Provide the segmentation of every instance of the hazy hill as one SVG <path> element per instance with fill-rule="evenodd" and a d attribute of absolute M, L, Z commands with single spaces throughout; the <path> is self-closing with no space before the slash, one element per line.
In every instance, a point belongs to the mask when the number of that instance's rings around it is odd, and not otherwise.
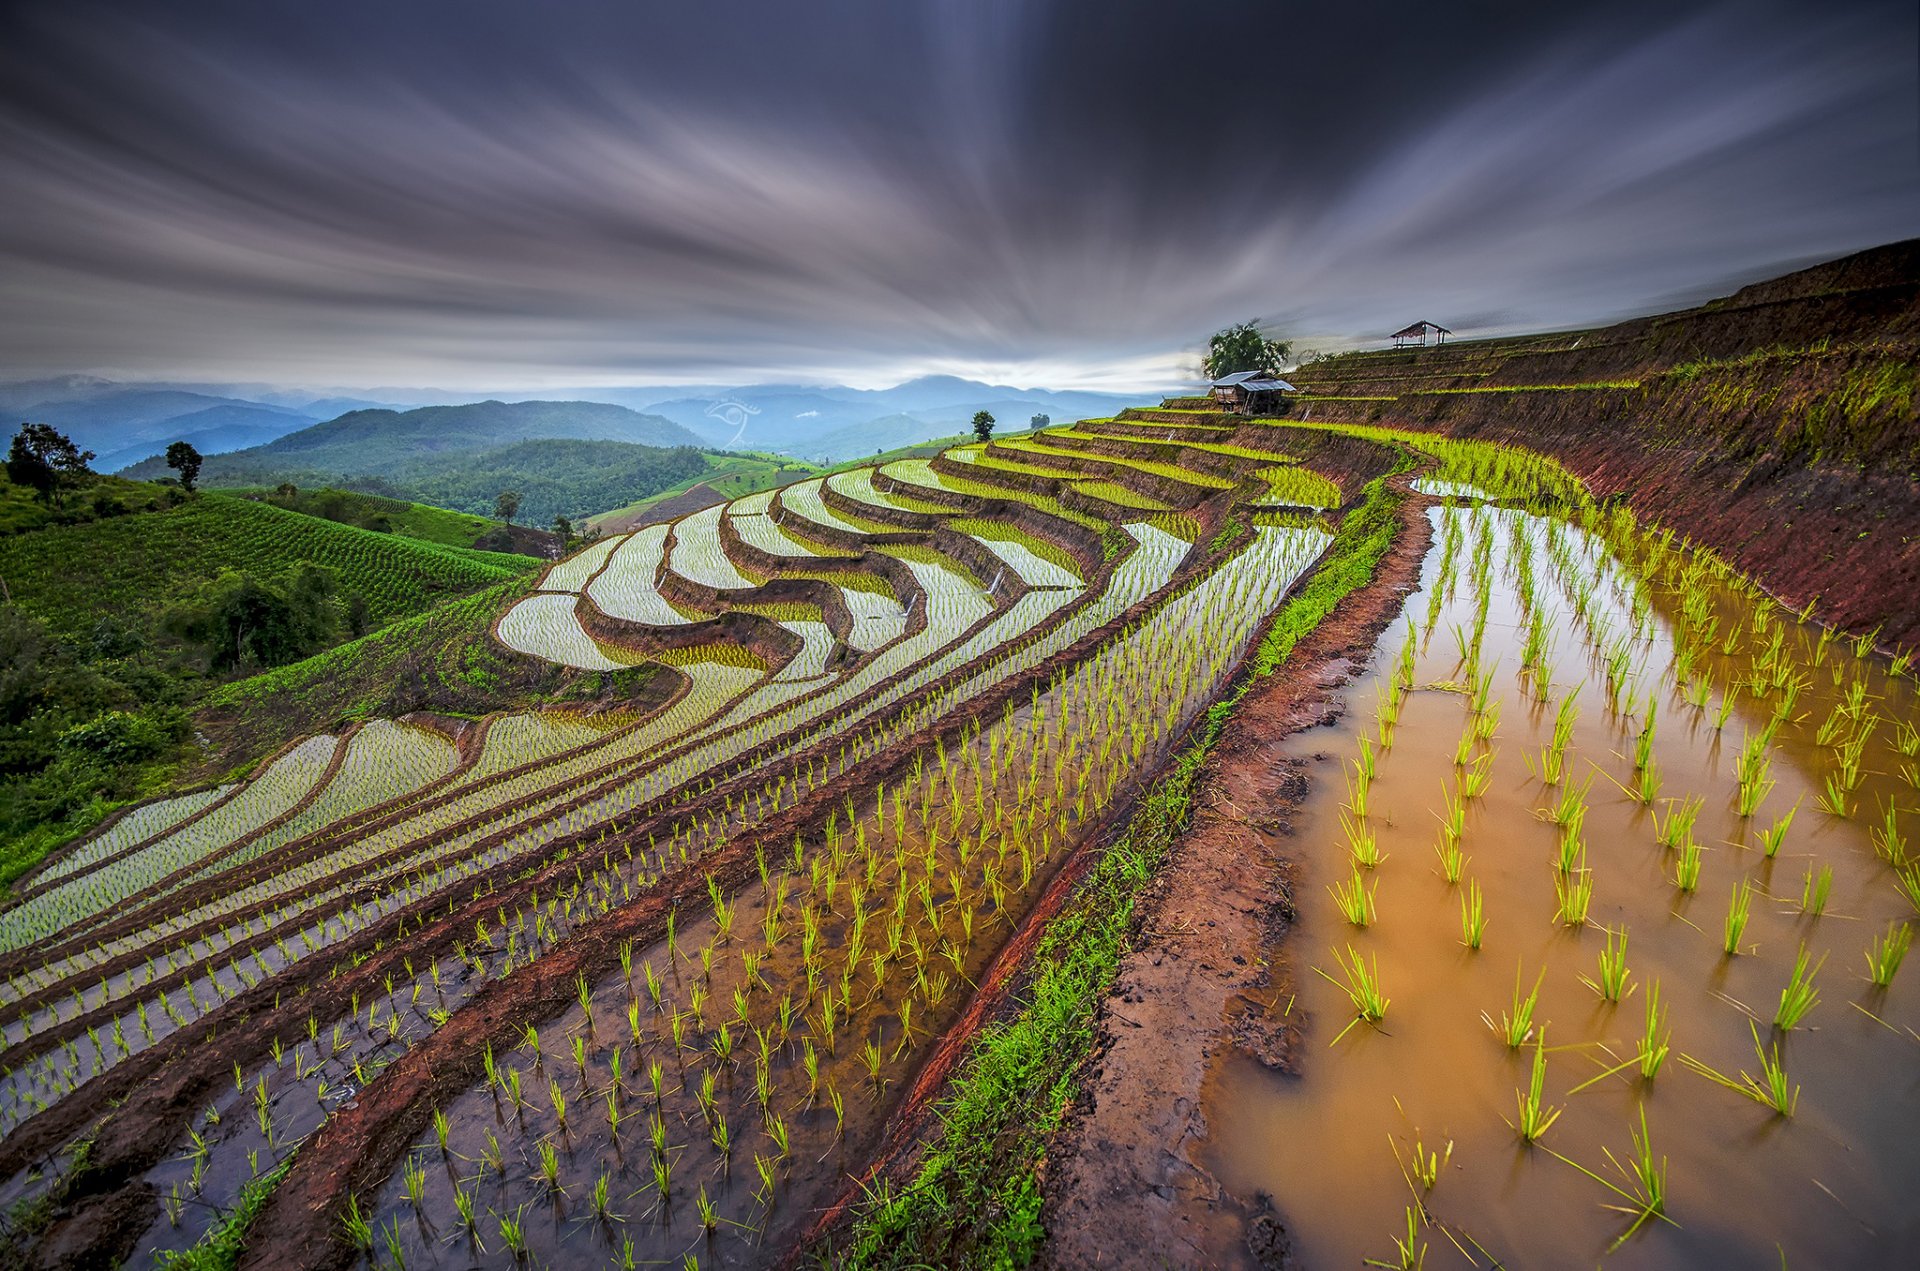
<path fill-rule="evenodd" d="M 98 454 L 97 469 L 108 472 L 161 452 L 173 440 L 188 439 L 205 454 L 261 444 L 312 424 L 321 416 L 279 406 L 162 385 L 128 385 L 85 375 L 0 384 L 0 417 L 10 426 L 29 421 L 53 425 Z"/>
<path fill-rule="evenodd" d="M 540 401 L 506 402 L 491 400 L 455 406 L 429 406 L 406 411 L 380 409 L 354 411 L 287 435 L 263 450 L 292 461 L 338 468 L 343 464 L 358 463 L 357 471 L 377 471 L 389 458 L 404 458 L 432 452 L 475 451 L 533 439 L 601 440 L 664 447 L 698 444 L 698 438 L 670 420 L 605 403 Z"/>
<path fill-rule="evenodd" d="M 1135 401 L 1134 395 L 1014 388 L 950 376 L 925 376 L 882 390 L 860 390 L 837 386 L 754 385 L 695 393 L 651 404 L 647 409 L 677 422 L 713 445 L 771 449 L 815 460 L 841 461 L 931 437 L 964 431 L 976 410 L 988 409 L 1005 429 L 1025 428 L 1031 415 L 1045 413 L 1056 423 L 1109 414 Z M 745 430 L 738 429 L 739 416 L 726 409 L 728 403 L 737 403 L 745 415 Z M 904 421 L 918 420 L 918 431 Z"/>
<path fill-rule="evenodd" d="M 337 485 L 478 514 L 490 514 L 502 489 L 521 494 L 521 521 L 546 525 L 557 515 L 579 517 L 634 501 L 702 472 L 705 461 L 689 447 L 695 436 L 670 421 L 601 402 L 485 402 L 459 406 L 432 406 L 407 411 L 359 410 L 280 438 L 271 443 L 209 458 L 200 477 L 205 487 Z M 161 459 L 149 459 L 128 469 L 126 475 L 146 480 L 169 475 Z"/>

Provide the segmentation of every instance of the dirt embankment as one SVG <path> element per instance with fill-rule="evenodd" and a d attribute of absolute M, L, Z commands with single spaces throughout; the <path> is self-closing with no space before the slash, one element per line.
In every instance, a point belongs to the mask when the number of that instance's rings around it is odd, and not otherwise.
<path fill-rule="evenodd" d="M 1048 1261 L 1056 1267 L 1218 1265 L 1223 1262 L 1276 1261 L 1285 1237 L 1258 1199 L 1231 1196 L 1199 1162 L 1196 1147 L 1209 1133 L 1200 1107 L 1207 1073 L 1222 1048 L 1241 1045 L 1267 1063 L 1285 1066 L 1292 1039 L 1263 1009 L 1261 950 L 1291 923 L 1293 912 L 1288 817 L 1308 788 L 1299 765 L 1278 753 L 1278 742 L 1292 732 L 1336 719 L 1341 710 L 1338 689 L 1357 671 L 1417 580 L 1431 534 L 1417 495 L 1402 505 L 1402 529 L 1371 584 L 1348 597 L 1295 651 L 1286 664 L 1245 696 L 1202 772 L 1191 826 L 1142 900 L 1140 945 L 1124 960 L 1102 1011 L 1094 1057 L 1079 1103 L 1056 1142 L 1043 1174 Z"/>
<path fill-rule="evenodd" d="M 1604 330 L 1343 355 L 1303 368 L 1293 376 L 1307 396 L 1296 408 L 1312 418 L 1388 424 L 1523 445 L 1557 456 L 1603 498 L 1621 498 L 1639 514 L 1713 548 L 1796 609 L 1815 599 L 1815 615 L 1853 635 L 1877 630 L 1881 646 L 1920 655 L 1920 650 L 1920 416 L 1920 244 L 1919 240 L 1881 248 L 1763 283 L 1693 310 L 1626 322 Z"/>

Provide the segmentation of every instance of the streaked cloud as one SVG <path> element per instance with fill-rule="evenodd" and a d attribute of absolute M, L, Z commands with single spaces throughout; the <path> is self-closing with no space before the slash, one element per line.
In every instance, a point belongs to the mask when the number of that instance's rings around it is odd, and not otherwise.
<path fill-rule="evenodd" d="M 1920 232 L 1911 5 L 1554 6 L 1114 5 L 983 3 L 663 6 L 510 2 L 119 4 L 64 0 L 13 6 L 0 39 L 0 372 L 72 370 L 359 384 L 489 386 L 821 377 L 874 384 L 929 370 L 1063 385 L 1145 387 L 1179 379 L 1200 336 L 1222 321 L 1267 316 L 1311 345 L 1365 338 L 1422 315 L 1465 330 L 1569 325 L 1643 311 L 1791 264 Z"/>

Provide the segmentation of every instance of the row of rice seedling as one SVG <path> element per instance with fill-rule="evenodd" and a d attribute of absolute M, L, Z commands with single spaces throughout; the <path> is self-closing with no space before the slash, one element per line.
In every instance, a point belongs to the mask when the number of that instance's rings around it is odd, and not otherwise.
<path fill-rule="evenodd" d="M 827 674 L 827 660 L 837 642 L 825 623 L 817 619 L 805 620 L 788 619 L 780 624 L 802 638 L 802 649 L 774 677 L 774 682 L 806 681 L 821 678 Z"/>
<path fill-rule="evenodd" d="M 742 573 L 726 552 L 718 530 L 725 505 L 716 505 L 682 518 L 674 523 L 667 566 L 671 571 L 691 581 L 722 590 L 745 590 L 757 586 L 756 581 Z"/>
<path fill-rule="evenodd" d="M 339 738 L 327 734 L 308 739 L 271 762 L 232 797 L 212 812 L 133 854 L 83 872 L 7 911 L 0 923 L 0 951 L 20 949 L 108 911 L 155 882 L 287 814 L 316 788 L 331 763 Z"/>
<path fill-rule="evenodd" d="M 1070 555 L 1056 546 L 1009 523 L 971 518 L 953 518 L 946 527 L 973 538 L 1003 560 L 1027 585 L 1037 587 L 1079 587 L 1085 585 L 1078 564 Z"/>
<path fill-rule="evenodd" d="M 1254 474 L 1268 486 L 1265 502 L 1324 510 L 1339 507 L 1343 500 L 1340 489 L 1331 479 L 1297 464 L 1271 466 L 1261 469 Z"/>
<path fill-rule="evenodd" d="M 545 592 L 519 600 L 500 620 L 497 629 L 499 640 L 509 648 L 532 657 L 578 669 L 596 671 L 618 670 L 633 663 L 616 659 L 582 628 L 575 608 L 579 598 L 571 592 Z"/>
<path fill-rule="evenodd" d="M 455 776 L 449 787 L 459 787 L 497 775 L 514 767 L 538 761 L 600 740 L 621 723 L 620 715 L 585 716 L 563 710 L 499 716 L 488 719 L 480 751 L 471 764 Z"/>
<path fill-rule="evenodd" d="M 931 636 L 891 664 L 898 678 L 884 692 L 872 692 L 888 675 L 854 676 L 796 700 L 764 699 L 764 711 L 739 699 L 758 674 L 711 694 L 698 687 L 660 719 L 653 741 L 635 740 L 644 729 L 622 730 L 528 769 L 456 784 L 394 821 L 341 837 L 338 849 L 309 855 L 305 864 L 187 909 L 155 914 L 153 924 L 112 942 L 120 952 L 147 944 L 169 951 L 162 960 L 173 997 L 140 991 L 163 967 L 121 976 L 109 988 L 125 1002 L 113 1024 L 63 1049 L 58 1074 L 7 1073 L 8 1124 L 79 1086 L 93 1072 L 211 1009 L 247 984 L 259 983 L 367 925 L 510 861 L 548 859 L 634 810 L 693 800 L 716 780 L 739 774 L 729 757 L 766 752 L 768 764 L 805 748 L 830 717 L 840 729 L 898 707 L 892 720 L 857 737 L 832 763 L 843 772 L 897 731 L 925 721 L 1066 642 L 1158 588 L 1190 547 L 1144 525 L 1128 529 L 1137 547 L 1117 565 L 1109 593 L 1070 605 L 1071 622 L 1049 625 L 1038 641 L 1021 637 L 1046 623 L 1068 597 L 1033 592 L 998 617 L 969 582 L 943 563 L 917 562 Z M 361 1080 L 338 1067 L 320 1077 L 320 1046 L 367 1071 L 414 1029 L 424 1033 L 458 1005 L 457 994 L 444 994 L 428 970 L 412 986 L 388 984 L 388 1003 L 408 999 L 406 1011 L 366 1016 L 361 1047 L 326 1027 L 297 1066 L 314 1082 L 335 1082 L 313 1102 L 317 1113 Z M 688 859 L 717 834 L 747 823 L 745 805 L 723 818 L 692 821 L 641 868 L 594 893 L 603 907 Z M 521 915 L 470 956 L 512 967 L 550 947 L 576 918 Z M 789 774 L 774 778 L 757 805 L 763 810 L 792 802 L 800 784 Z M 243 911 L 248 915 L 183 947 L 167 945 L 167 932 L 194 932 Z M 644 755 L 670 738 L 686 749 L 646 776 Z M 71 954 L 65 974 L 76 981 L 107 949 Z M 929 696 L 923 690 L 952 672 L 978 663 L 980 671 Z M 582 800 L 578 782 L 606 785 L 607 795 Z M 623 762 L 635 775 L 616 775 Z"/>
<path fill-rule="evenodd" d="M 1402 641 L 1377 678 L 1377 734 L 1355 737 L 1344 809 L 1326 811 L 1313 866 L 1332 880 L 1306 926 L 1327 931 L 1329 989 L 1307 976 L 1299 1005 L 1338 1017 L 1311 1031 L 1341 1046 L 1307 1061 L 1305 1083 L 1277 1093 L 1261 1079 L 1230 1080 L 1227 1104 L 1207 1110 L 1236 1187 L 1272 1192 L 1314 1259 L 1400 1266 L 1430 1235 L 1485 1263 L 1559 1264 L 1703 1227 L 1716 1258 L 1870 1264 L 1901 1203 L 1876 1178 L 1896 1165 L 1915 1126 L 1890 1113 L 1886 1080 L 1920 1016 L 1895 979 L 1911 938 L 1913 908 L 1897 891 L 1910 802 L 1887 770 L 1900 738 L 1875 720 L 1917 710 L 1904 666 L 1886 674 L 1813 630 L 1688 545 L 1586 501 L 1551 465 L 1453 443 L 1444 471 L 1523 506 L 1558 509 L 1566 520 L 1484 508 L 1439 510 L 1436 555 Z M 1422 1176 L 1415 1209 L 1381 1205 L 1408 1171 L 1399 1155 L 1331 1167 L 1305 1127 L 1336 1124 L 1360 1142 L 1412 1120 L 1448 1126 L 1449 1165 Z M 1795 801 L 1826 784 L 1879 798 L 1885 824 L 1861 825 L 1833 806 L 1813 829 Z M 1453 768 L 1437 807 L 1439 847 L 1405 850 L 1425 775 Z M 1843 1233 L 1788 1183 L 1814 1175 L 1853 1218 Z M 1818 1135 L 1754 1129 L 1746 1109 L 1803 1121 L 1817 1103 Z M 1466 709 L 1459 742 L 1435 746 L 1435 710 L 1454 700 Z M 1687 1167 L 1674 1178 L 1651 1148 L 1650 1113 Z M 1840 961 L 1852 960 L 1851 1011 L 1831 1006 Z M 1531 736 L 1524 783 L 1500 751 Z M 1489 1113 L 1502 1080 L 1517 1088 L 1504 1122 Z M 1480 951 L 1523 951 L 1519 979 Z M 1637 992 L 1646 1000 L 1630 1021 L 1613 1014 Z M 1676 1052 L 1687 1076 L 1654 1080 Z M 1673 1255 L 1688 1262 L 1708 1249 L 1681 1242 Z M 1611 1231 L 1581 1215 L 1618 1212 Z M 1403 1219 L 1389 1252 L 1377 1237 Z"/>
<path fill-rule="evenodd" d="M 606 558 L 604 565 L 583 588 L 591 603 L 613 618 L 659 626 L 681 625 L 690 620 L 658 592 L 657 581 L 666 556 L 666 541 L 672 525 L 662 524 L 637 529 Z"/>
<path fill-rule="evenodd" d="M 1052 497 L 979 481 L 971 481 L 937 472 L 926 459 L 905 459 L 886 464 L 879 471 L 895 481 L 950 494 L 1023 503 L 1054 516 L 1097 531 L 1107 529 L 1107 523 L 1099 518 L 1065 507 Z"/>
<path fill-rule="evenodd" d="M 951 504 L 914 498 L 907 495 L 879 489 L 873 479 L 877 471 L 893 472 L 893 465 L 880 469 L 863 467 L 832 474 L 825 481 L 826 487 L 850 499 L 878 507 L 924 514 L 940 515 L 952 513 L 955 509 Z M 981 494 L 985 497 L 997 497 L 997 488 L 977 487 L 972 490 L 960 492 Z M 936 481 L 915 481 L 914 483 L 936 489 L 946 488 Z M 908 471 L 924 470 L 924 460 Z"/>
<path fill-rule="evenodd" d="M 779 499 L 781 508 L 804 521 L 843 533 L 868 534 L 892 532 L 893 528 L 877 521 L 865 520 L 827 506 L 821 492 L 825 484 L 825 478 L 815 478 L 782 488 Z"/>
<path fill-rule="evenodd" d="M 90 835 L 30 877 L 30 885 L 37 886 L 91 866 L 103 858 L 117 854 L 171 829 L 232 793 L 238 785 L 227 783 L 189 794 L 155 800 L 132 808 L 106 828 Z"/>
<path fill-rule="evenodd" d="M 1148 459 L 1089 452 L 1045 443 L 1039 440 L 1015 438 L 999 444 L 1023 453 L 1073 461 L 1076 465 L 1091 465 L 1097 470 L 1135 470 L 1184 484 L 1215 489 L 1230 489 L 1233 483 L 1228 479 L 1177 465 Z"/>
<path fill-rule="evenodd" d="M 562 1098 L 515 1103 L 512 1090 L 535 1088 L 522 1057 L 496 1059 L 495 1077 L 453 1109 L 450 1186 L 468 1189 L 498 1216 L 560 1196 L 593 1196 L 610 1179 L 614 1213 L 627 1214 L 633 1234 L 685 1243 L 687 1227 L 707 1222 L 708 1210 L 685 1200 L 704 1193 L 725 1222 L 757 1226 L 800 1152 L 798 1141 L 833 1152 L 848 1118 L 866 1119 L 922 1036 L 933 1036 L 954 1004 L 953 987 L 988 955 L 985 932 L 1001 930 L 1078 824 L 1096 816 L 1122 778 L 1204 705 L 1309 544 L 1279 532 L 1158 615 L 958 752 L 933 751 L 908 785 L 881 790 L 870 813 L 841 831 L 829 825 L 825 848 L 799 849 L 791 874 L 766 876 L 759 893 L 715 901 L 713 920 L 690 924 L 689 935 L 626 961 L 617 983 L 583 990 L 587 1010 L 529 1028 L 566 1071 Z M 485 1112 L 497 1098 L 513 1118 L 522 1161 L 494 1168 L 500 1123 Z M 415 1211 L 403 1169 L 376 1211 L 394 1218 Z M 614 1114 L 568 1121 L 568 1106 L 605 1107 Z M 626 1122 L 641 1130 L 630 1151 L 620 1145 Z M 482 1208 L 475 1232 L 484 1246 L 489 1230 Z M 539 1146 L 565 1141 L 551 1160 Z M 438 1211 L 463 1208 L 448 1193 Z M 750 1156 L 772 1168 L 746 1172 Z M 1204 632 L 1228 637 L 1212 649 Z"/>
<path fill-rule="evenodd" d="M 796 517 L 794 526 L 788 527 L 781 524 L 785 517 L 778 515 L 744 515 L 730 509 L 727 519 L 743 541 L 773 555 L 787 557 L 810 557 L 844 555 L 842 552 L 806 541 L 804 537 L 804 522 Z"/>
<path fill-rule="evenodd" d="M 605 565 L 611 554 L 625 542 L 626 536 L 614 535 L 597 540 L 581 550 L 549 567 L 537 585 L 537 590 L 578 593 L 585 588 L 589 579 Z"/>

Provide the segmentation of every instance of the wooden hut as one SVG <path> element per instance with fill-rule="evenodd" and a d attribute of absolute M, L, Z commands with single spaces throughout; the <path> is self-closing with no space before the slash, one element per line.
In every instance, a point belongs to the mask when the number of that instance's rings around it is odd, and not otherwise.
<path fill-rule="evenodd" d="M 1444 344 L 1445 339 L 1453 333 L 1448 329 L 1422 319 L 1393 334 L 1394 347 L 1399 348 L 1414 344 L 1425 346 L 1429 335 L 1433 336 L 1435 345 Z"/>
<path fill-rule="evenodd" d="M 1225 409 L 1244 415 L 1276 413 L 1284 406 L 1284 395 L 1296 392 L 1295 386 L 1264 371 L 1248 371 L 1231 374 L 1211 383 L 1211 394 Z"/>

